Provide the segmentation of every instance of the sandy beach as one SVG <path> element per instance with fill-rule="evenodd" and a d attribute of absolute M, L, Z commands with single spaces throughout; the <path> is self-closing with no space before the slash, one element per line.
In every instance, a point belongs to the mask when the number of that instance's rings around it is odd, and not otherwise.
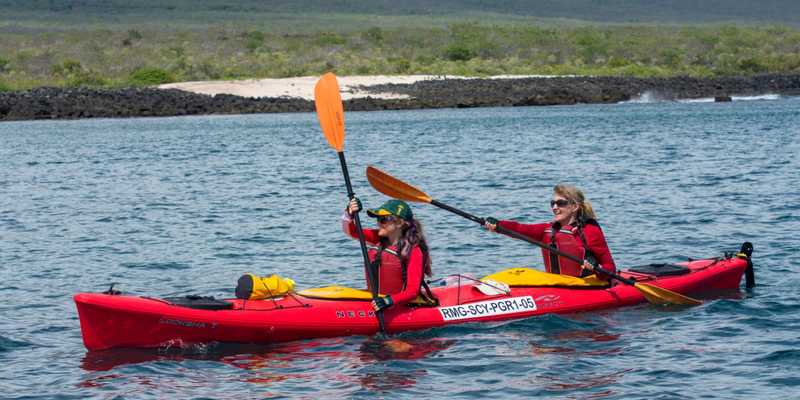
<path fill-rule="evenodd" d="M 227 81 L 204 81 L 173 83 L 160 85 L 159 89 L 177 89 L 190 92 L 209 95 L 226 94 L 255 98 L 275 98 L 280 97 L 301 98 L 307 100 L 313 100 L 314 87 L 320 76 L 307 76 L 278 79 L 258 79 Z M 360 89 L 359 86 L 365 86 L 389 84 L 411 84 L 421 81 L 431 81 L 449 79 L 479 79 L 469 77 L 446 75 L 405 75 L 393 76 L 380 75 L 376 76 L 345 76 L 337 77 L 340 87 L 343 100 L 371 97 L 381 99 L 406 99 L 408 95 L 393 93 L 369 93 Z M 480 79 L 512 79 L 517 78 L 540 77 L 545 76 L 521 75 L 502 75 L 486 77 Z"/>

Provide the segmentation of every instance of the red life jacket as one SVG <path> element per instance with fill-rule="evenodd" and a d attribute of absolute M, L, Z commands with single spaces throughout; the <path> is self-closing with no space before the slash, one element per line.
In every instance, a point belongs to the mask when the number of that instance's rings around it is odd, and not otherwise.
<path fill-rule="evenodd" d="M 554 247 L 561 252 L 572 255 L 581 260 L 585 259 L 587 255 L 587 250 L 579 235 L 578 228 L 567 225 L 555 231 L 553 226 L 546 228 L 543 242 Z M 581 266 L 581 264 L 569 259 L 551 252 L 543 247 L 542 252 L 546 271 L 552 273 L 578 277 L 581 277 L 584 272 Z"/>
<path fill-rule="evenodd" d="M 395 246 L 385 248 L 381 252 L 379 248 L 369 246 L 368 252 L 370 260 L 374 263 L 377 256 L 380 252 L 380 261 L 378 271 L 378 292 L 382 294 L 387 294 L 389 295 L 402 292 L 406 285 L 406 272 L 403 267 Z M 367 276 L 368 289 L 371 289 L 368 274 Z"/>

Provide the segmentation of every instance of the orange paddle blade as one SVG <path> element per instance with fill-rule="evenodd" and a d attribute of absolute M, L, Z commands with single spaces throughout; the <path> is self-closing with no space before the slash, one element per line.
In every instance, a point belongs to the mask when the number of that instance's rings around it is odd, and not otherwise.
<path fill-rule="evenodd" d="M 433 200 L 428 195 L 415 187 L 400 180 L 372 166 L 368 166 L 366 172 L 369 183 L 378 191 L 390 197 L 406 201 L 429 203 Z"/>
<path fill-rule="evenodd" d="M 322 76 L 317 83 L 315 87 L 315 102 L 316 110 L 322 131 L 330 145 L 338 152 L 342 152 L 344 147 L 345 130 L 344 127 L 344 115 L 343 106 L 338 83 L 335 75 L 329 72 Z"/>
<path fill-rule="evenodd" d="M 642 283 L 636 283 L 634 286 L 643 294 L 648 301 L 654 304 L 668 304 L 693 306 L 702 304 L 701 301 L 688 297 L 672 291 L 655 286 Z"/>

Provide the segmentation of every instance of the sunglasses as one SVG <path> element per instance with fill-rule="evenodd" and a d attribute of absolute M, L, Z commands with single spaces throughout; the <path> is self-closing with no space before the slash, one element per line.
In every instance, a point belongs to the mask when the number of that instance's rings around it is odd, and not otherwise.
<path fill-rule="evenodd" d="M 570 201 L 564 199 L 561 199 L 557 200 L 551 200 L 550 203 L 551 208 L 557 205 L 559 207 L 564 207 L 571 203 Z"/>
<path fill-rule="evenodd" d="M 378 223 L 382 224 L 390 222 L 395 222 L 395 218 L 392 216 L 378 216 L 377 221 Z"/>

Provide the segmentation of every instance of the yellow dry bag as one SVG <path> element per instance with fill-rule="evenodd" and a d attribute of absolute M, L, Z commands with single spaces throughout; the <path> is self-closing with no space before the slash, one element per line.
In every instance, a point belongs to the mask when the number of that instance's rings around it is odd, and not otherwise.
<path fill-rule="evenodd" d="M 236 297 L 240 299 L 253 300 L 258 300 L 282 296 L 294 289 L 295 282 L 291 279 L 287 278 L 283 278 L 274 274 L 267 277 L 259 277 L 253 274 L 245 274 L 240 277 L 237 283 L 236 292 Z"/>

